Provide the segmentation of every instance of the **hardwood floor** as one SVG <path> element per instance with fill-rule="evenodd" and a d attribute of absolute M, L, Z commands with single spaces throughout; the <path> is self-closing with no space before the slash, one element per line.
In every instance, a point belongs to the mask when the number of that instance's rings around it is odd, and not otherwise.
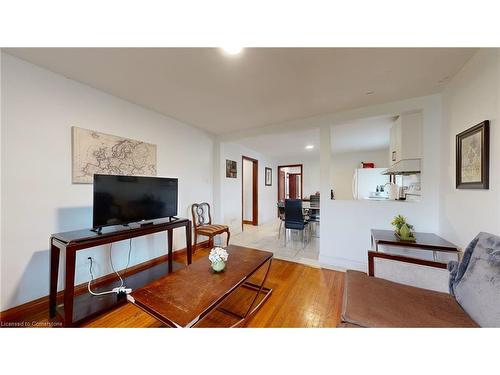
<path fill-rule="evenodd" d="M 344 274 L 341 272 L 316 268 L 275 258 L 265 286 L 273 289 L 271 296 L 256 313 L 244 326 L 249 327 L 335 327 L 340 320 Z M 161 323 L 137 307 L 131 304 L 125 304 L 84 324 L 83 327 L 120 327 L 124 328 L 141 327 L 163 327 Z M 232 311 L 244 306 L 249 297 L 241 288 L 232 295 L 224 306 Z M 202 327 L 209 327 L 231 325 L 227 317 L 221 313 L 215 311 L 203 321 Z M 42 322 L 47 322 L 48 311 L 44 312 L 30 318 Z M 204 256 L 208 256 L 208 248 L 195 252 L 194 259 Z M 260 279 L 264 270 L 260 270 L 254 277 Z"/>
<path fill-rule="evenodd" d="M 335 327 L 340 320 L 344 276 L 342 272 L 316 268 L 282 260 L 274 259 L 266 285 L 273 289 L 271 296 L 256 314 L 246 323 L 245 327 Z M 127 304 L 96 319 L 86 324 L 85 327 L 162 327 L 159 322 L 132 304 Z M 217 312 L 206 318 L 201 327 L 218 326 L 226 318 Z M 236 292 L 234 297 L 228 301 L 229 308 L 241 305 L 242 300 L 247 297 L 242 293 Z M 195 258 L 208 255 L 208 250 L 202 250 L 195 253 Z M 259 280 L 262 276 L 263 269 L 253 277 Z"/>

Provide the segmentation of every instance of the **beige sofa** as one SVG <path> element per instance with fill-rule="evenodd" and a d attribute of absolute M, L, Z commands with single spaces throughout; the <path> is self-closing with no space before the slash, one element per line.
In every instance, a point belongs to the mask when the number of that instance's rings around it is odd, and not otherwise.
<path fill-rule="evenodd" d="M 349 327 L 500 327 L 500 236 L 481 231 L 468 245 L 460 262 L 452 261 L 446 264 L 433 261 L 375 252 L 368 252 L 368 263 L 369 275 L 355 271 L 346 271 L 342 319 L 342 326 Z M 408 278 L 424 268 L 438 269 L 445 278 L 441 279 L 446 285 L 438 291 L 429 289 L 428 279 L 424 278 L 424 282 L 416 285 L 414 277 L 412 281 L 413 285 L 405 285 L 394 280 L 387 280 L 391 275 L 386 274 L 384 279 L 376 276 L 375 258 L 381 258 L 389 262 L 411 264 L 414 270 L 405 269 L 403 273 Z"/>
<path fill-rule="evenodd" d="M 457 302 L 454 297 L 449 294 L 434 291 L 401 284 L 368 275 L 362 272 L 348 270 L 345 276 L 344 296 L 341 327 L 477 327 L 477 325 L 468 315 Z"/>

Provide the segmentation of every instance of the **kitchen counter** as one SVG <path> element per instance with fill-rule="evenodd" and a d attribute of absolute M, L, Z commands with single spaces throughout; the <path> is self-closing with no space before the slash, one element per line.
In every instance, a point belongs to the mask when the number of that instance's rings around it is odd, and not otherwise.
<path fill-rule="evenodd" d="M 364 198 L 361 200 L 368 201 L 375 201 L 394 202 L 409 202 L 413 203 L 418 202 L 421 200 L 419 199 L 415 199 L 397 200 L 391 200 L 387 198 Z"/>

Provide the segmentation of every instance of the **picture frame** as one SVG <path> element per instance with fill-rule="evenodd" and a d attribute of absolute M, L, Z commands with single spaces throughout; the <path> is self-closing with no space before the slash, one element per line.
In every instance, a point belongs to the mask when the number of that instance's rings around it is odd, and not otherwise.
<path fill-rule="evenodd" d="M 235 161 L 226 159 L 226 178 L 237 178 L 237 162 Z"/>
<path fill-rule="evenodd" d="M 486 120 L 456 135 L 456 189 L 489 189 L 489 120 Z"/>
<path fill-rule="evenodd" d="M 267 167 L 265 169 L 265 186 L 272 186 L 272 169 Z"/>

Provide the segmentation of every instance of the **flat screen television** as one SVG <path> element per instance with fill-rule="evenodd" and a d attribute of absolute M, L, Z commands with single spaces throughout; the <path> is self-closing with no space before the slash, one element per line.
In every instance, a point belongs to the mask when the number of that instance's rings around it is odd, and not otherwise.
<path fill-rule="evenodd" d="M 93 184 L 93 229 L 114 225 L 123 225 L 131 223 L 176 216 L 178 204 L 178 179 L 174 178 L 146 177 L 95 174 Z"/>

